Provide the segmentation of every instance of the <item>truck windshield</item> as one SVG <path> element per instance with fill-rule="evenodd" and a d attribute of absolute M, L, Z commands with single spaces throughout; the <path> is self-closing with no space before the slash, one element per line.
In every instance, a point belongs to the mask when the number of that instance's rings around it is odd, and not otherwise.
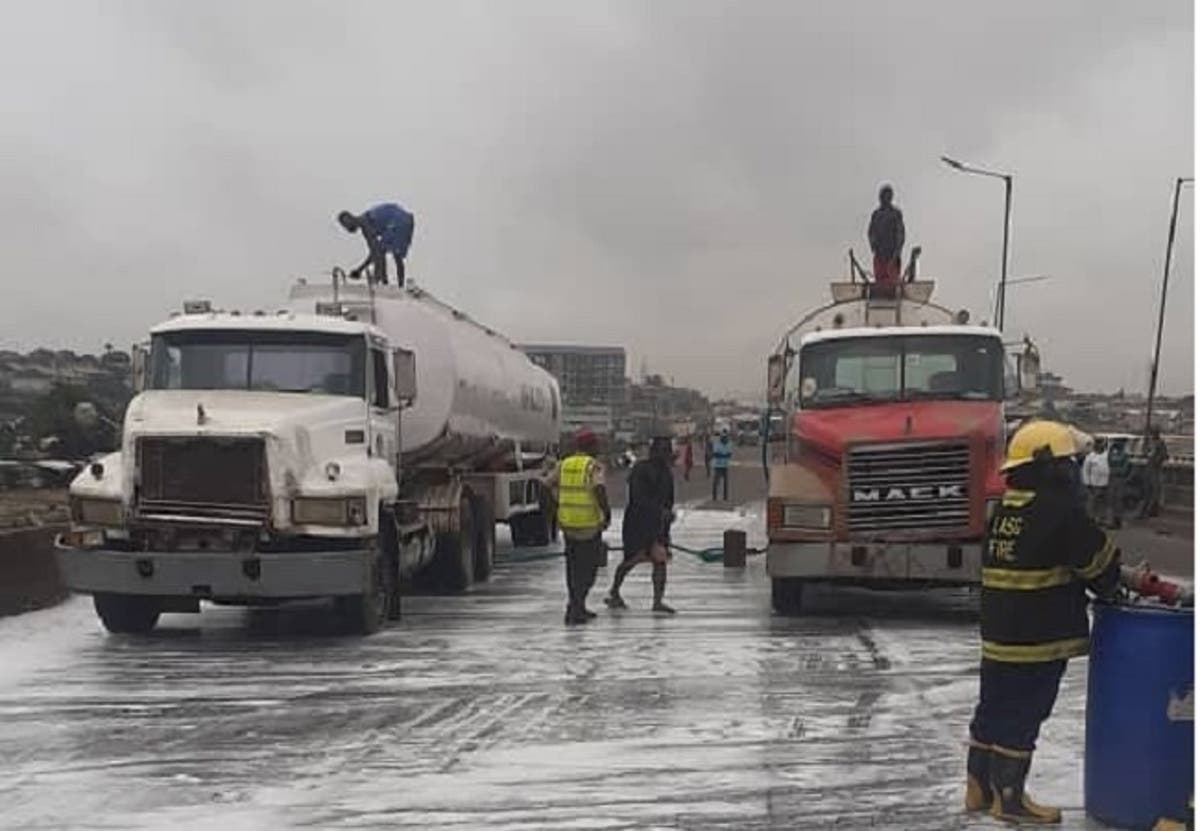
<path fill-rule="evenodd" d="M 322 394 L 365 397 L 365 343 L 362 337 L 311 332 L 205 330 L 170 332 L 153 336 L 148 377 L 150 389 L 225 390 L 254 390 Z"/>
<path fill-rule="evenodd" d="M 999 400 L 1003 397 L 1004 358 L 1002 344 L 998 338 L 980 335 L 907 335 L 891 337 L 868 337 L 837 339 L 817 342 L 803 348 L 800 357 L 800 400 L 803 408 L 837 407 L 855 403 L 929 399 L 954 400 Z"/>

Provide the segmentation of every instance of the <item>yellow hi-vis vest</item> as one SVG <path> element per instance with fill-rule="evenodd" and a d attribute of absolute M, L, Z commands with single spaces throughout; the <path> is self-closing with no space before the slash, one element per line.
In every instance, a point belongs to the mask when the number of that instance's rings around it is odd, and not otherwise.
<path fill-rule="evenodd" d="M 557 517 L 559 526 L 566 530 L 592 530 L 599 529 L 603 523 L 603 514 L 592 485 L 591 476 L 596 462 L 588 455 L 576 454 L 565 459 L 560 463 L 559 476 L 559 492 Z"/>

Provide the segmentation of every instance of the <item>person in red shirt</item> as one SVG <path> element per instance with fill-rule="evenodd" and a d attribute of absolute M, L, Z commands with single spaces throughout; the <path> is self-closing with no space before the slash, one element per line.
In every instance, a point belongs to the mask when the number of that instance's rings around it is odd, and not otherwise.
<path fill-rule="evenodd" d="M 694 465 L 694 461 L 692 440 L 689 435 L 683 440 L 682 457 L 683 473 L 685 481 L 690 481 L 690 473 Z"/>

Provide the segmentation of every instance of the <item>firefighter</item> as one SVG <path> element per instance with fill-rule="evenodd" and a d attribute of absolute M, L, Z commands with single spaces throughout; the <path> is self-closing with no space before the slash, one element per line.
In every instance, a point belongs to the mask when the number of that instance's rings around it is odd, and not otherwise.
<path fill-rule="evenodd" d="M 1004 469 L 1008 488 L 991 519 L 986 538 L 982 576 L 980 697 L 970 728 L 966 800 L 967 811 L 989 810 L 995 818 L 1016 823 L 1051 824 L 1061 822 L 1061 811 L 1035 803 L 1023 790 L 1040 726 L 1052 711 L 1067 659 L 1089 652 L 1088 601 L 1085 588 L 1102 597 L 1114 597 L 1119 586 L 1119 553 L 1112 540 L 1089 515 L 1075 495 L 1075 455 L 1080 447 L 1070 428 L 1054 421 L 1032 421 L 1021 427 L 1012 438 Z"/>
<path fill-rule="evenodd" d="M 613 584 L 605 602 L 610 609 L 626 609 L 627 605 L 620 595 L 620 588 L 628 574 L 638 563 L 652 562 L 653 612 L 673 615 L 676 611 L 664 602 L 667 568 L 670 557 L 670 526 L 674 518 L 674 484 L 672 467 L 674 455 L 671 438 L 667 435 L 659 435 L 652 439 L 648 459 L 637 462 L 629 474 L 628 487 L 628 502 L 623 519 L 622 536 L 624 559 L 615 571 Z"/>
<path fill-rule="evenodd" d="M 598 446 L 597 436 L 584 427 L 574 437 L 575 452 L 563 460 L 545 483 L 553 497 L 558 524 L 564 535 L 568 602 L 564 623 L 570 626 L 587 623 L 597 616 L 586 608 L 586 598 L 595 581 L 597 569 L 606 563 L 607 551 L 601 535 L 611 522 L 611 512 L 606 491 L 603 465 L 595 458 Z"/>

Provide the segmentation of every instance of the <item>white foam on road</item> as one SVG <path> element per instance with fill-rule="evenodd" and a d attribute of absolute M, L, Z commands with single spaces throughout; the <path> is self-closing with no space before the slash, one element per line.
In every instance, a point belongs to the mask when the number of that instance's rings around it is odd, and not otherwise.
<path fill-rule="evenodd" d="M 670 568 L 668 598 L 681 612 L 674 619 L 651 615 L 649 568 L 639 567 L 626 582 L 627 613 L 605 613 L 587 628 L 564 628 L 562 559 L 499 564 L 492 581 L 461 597 L 406 597 L 404 620 L 370 639 L 333 636 L 319 605 L 263 620 L 240 610 L 207 607 L 202 616 L 168 615 L 160 631 L 144 639 L 104 635 L 86 597 L 0 624 L 0 827 L 240 829 L 307 826 L 325 828 L 861 828 L 950 829 L 994 826 L 961 813 L 966 731 L 977 692 L 977 626 L 967 592 L 877 593 L 858 590 L 814 591 L 814 615 L 790 620 L 771 616 L 761 556 L 743 571 L 677 554 Z M 1084 829 L 1081 791 L 1085 662 L 1075 661 L 1065 677 L 1059 704 L 1045 729 L 1030 785 L 1040 798 L 1068 806 L 1065 829 Z M 751 548 L 763 545 L 761 505 L 727 512 L 682 506 L 672 537 L 689 548 L 717 547 L 726 528 L 746 530 Z M 619 541 L 619 519 L 608 537 Z"/>

